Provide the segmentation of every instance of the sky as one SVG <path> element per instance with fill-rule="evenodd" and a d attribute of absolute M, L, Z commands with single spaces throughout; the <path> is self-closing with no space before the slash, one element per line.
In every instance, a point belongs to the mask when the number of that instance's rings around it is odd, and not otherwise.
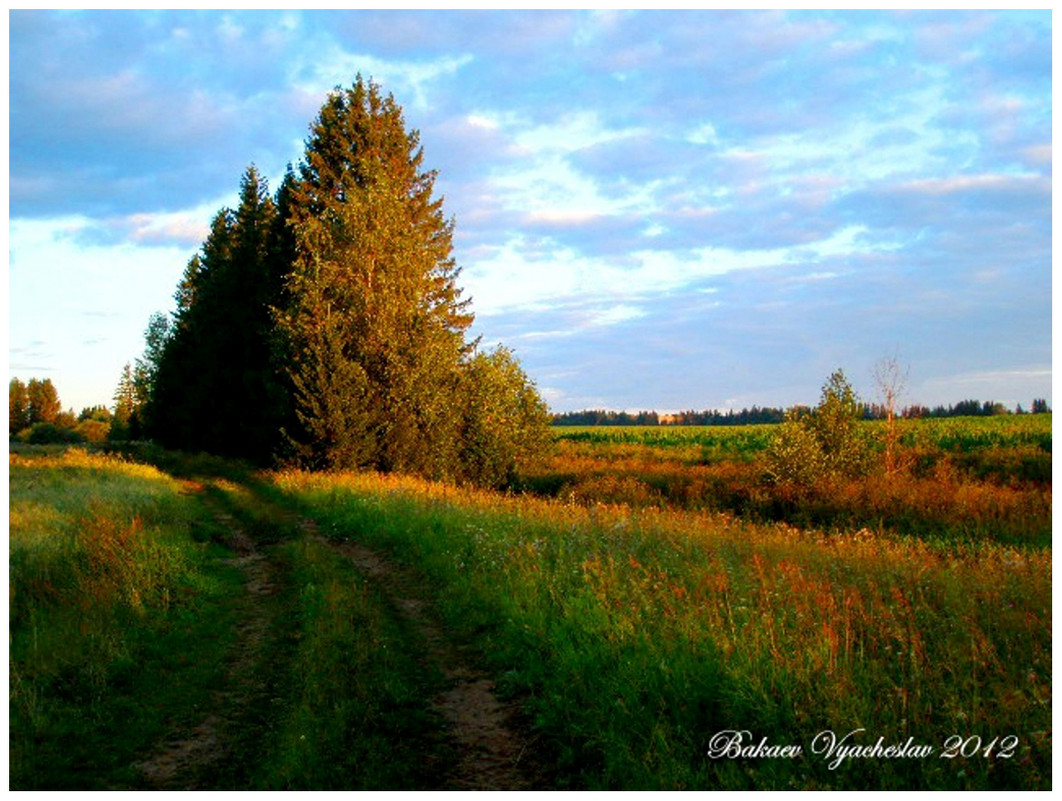
<path fill-rule="evenodd" d="M 863 399 L 875 400 L 874 366 L 890 356 L 908 371 L 901 404 L 951 404 L 970 397 L 1029 408 L 1034 397 L 1051 400 L 1052 12 L 395 11 L 230 12 L 186 11 L 9 11 L 9 376 L 51 378 L 67 408 L 110 403 L 124 364 L 141 355 L 150 314 L 173 311 L 176 284 L 219 208 L 236 205 L 240 175 L 253 162 L 276 189 L 288 163 L 298 164 L 310 126 L 330 90 L 363 75 L 394 96 L 409 128 L 419 130 L 426 168 L 437 170 L 436 191 L 455 222 L 454 253 L 484 343 L 510 346 L 553 410 L 719 409 L 816 403 L 828 375 L 842 367 Z"/>

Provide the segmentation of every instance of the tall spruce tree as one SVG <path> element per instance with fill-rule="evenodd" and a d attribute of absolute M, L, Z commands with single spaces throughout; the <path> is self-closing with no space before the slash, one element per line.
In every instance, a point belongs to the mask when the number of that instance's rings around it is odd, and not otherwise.
<path fill-rule="evenodd" d="M 168 446 L 202 450 L 266 462 L 278 441 L 277 409 L 284 406 L 277 396 L 272 350 L 273 327 L 272 314 L 280 281 L 273 273 L 271 238 L 277 235 L 276 210 L 264 180 L 253 165 L 244 173 L 240 189 L 240 203 L 236 210 L 222 209 L 215 217 L 201 252 L 190 260 L 176 294 L 177 310 L 171 335 L 157 360 L 148 412 L 151 434 Z"/>
<path fill-rule="evenodd" d="M 452 222 L 443 217 L 441 200 L 432 198 L 435 172 L 423 170 L 418 132 L 406 131 L 400 107 L 375 84 L 359 77 L 351 89 L 333 91 L 313 125 L 297 180 L 292 187 L 290 223 L 295 240 L 295 260 L 288 280 L 289 304 L 279 319 L 295 358 L 291 374 L 302 431 L 294 437 L 306 462 L 321 467 L 370 467 L 442 476 L 455 473 L 460 415 L 456 400 L 461 360 L 472 349 L 463 337 L 473 318 L 455 283 L 459 272 L 452 257 Z"/>

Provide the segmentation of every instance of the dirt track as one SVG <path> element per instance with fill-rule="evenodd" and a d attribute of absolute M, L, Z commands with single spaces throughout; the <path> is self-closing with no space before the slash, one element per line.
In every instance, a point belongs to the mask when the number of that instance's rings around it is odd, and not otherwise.
<path fill-rule="evenodd" d="M 434 699 L 434 707 L 449 725 L 449 734 L 457 748 L 458 758 L 448 777 L 447 789 L 506 790 L 530 789 L 534 783 L 528 775 L 529 765 L 521 763 L 526 747 L 514 724 L 514 708 L 503 705 L 494 694 L 494 683 L 486 673 L 476 668 L 463 651 L 445 636 L 445 630 L 435 619 L 427 602 L 416 596 L 414 580 L 376 551 L 355 542 L 332 542 L 321 536 L 312 521 L 301 521 L 307 535 L 341 553 L 381 588 L 401 615 L 423 641 L 426 659 L 436 666 L 451 684 L 449 689 Z"/>
<path fill-rule="evenodd" d="M 490 675 L 478 668 L 467 650 L 451 640 L 412 576 L 380 553 L 353 541 L 336 542 L 321 535 L 313 521 L 279 511 L 301 534 L 347 558 L 388 599 L 426 665 L 438 670 L 450 686 L 432 700 L 432 709 L 446 722 L 446 753 L 453 754 L 442 787 L 423 789 L 464 789 L 517 790 L 543 786 L 527 754 L 527 739 L 517 726 L 516 709 L 498 701 Z M 209 712 L 193 727 L 178 730 L 149 750 L 150 756 L 134 765 L 146 786 L 158 789 L 209 789 L 218 775 L 241 775 L 225 765 L 234 755 L 234 738 L 254 741 L 257 733 L 240 730 L 248 725 L 246 710 L 255 704 L 268 707 L 266 682 L 261 678 L 273 665 L 267 665 L 270 632 L 277 612 L 276 583 L 280 567 L 272 561 L 267 548 L 258 548 L 231 515 L 208 502 L 216 522 L 225 529 L 225 543 L 235 554 L 228 562 L 243 571 L 245 595 L 241 598 L 235 641 L 225 667 L 225 684 L 209 698 Z"/>

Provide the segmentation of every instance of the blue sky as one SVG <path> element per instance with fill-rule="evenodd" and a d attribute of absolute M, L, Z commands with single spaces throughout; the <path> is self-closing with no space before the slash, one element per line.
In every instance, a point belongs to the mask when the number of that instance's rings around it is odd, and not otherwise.
<path fill-rule="evenodd" d="M 555 411 L 590 408 L 675 410 L 814 403 L 829 372 L 842 366 L 864 398 L 874 400 L 873 364 L 893 354 L 910 369 L 904 403 L 950 403 L 973 397 L 1029 406 L 1034 397 L 1051 398 L 1051 289 L 1052 37 L 1050 12 L 415 12 L 11 11 L 9 19 L 9 364 L 11 376 L 52 378 L 66 407 L 109 403 L 123 365 L 140 354 L 150 313 L 172 310 L 175 285 L 218 208 L 234 204 L 241 173 L 253 161 L 276 188 L 287 163 L 299 161 L 308 128 L 329 90 L 361 73 L 392 93 L 423 142 L 426 167 L 440 171 L 436 186 L 456 224 L 455 254 L 485 342 L 508 344 Z"/>

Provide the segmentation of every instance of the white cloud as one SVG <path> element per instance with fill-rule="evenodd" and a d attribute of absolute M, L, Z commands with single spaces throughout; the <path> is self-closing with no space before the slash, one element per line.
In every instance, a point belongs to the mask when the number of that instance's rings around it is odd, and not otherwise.
<path fill-rule="evenodd" d="M 515 124 L 520 128 L 512 134 L 517 145 L 530 155 L 537 155 L 547 153 L 572 153 L 586 148 L 620 139 L 643 135 L 646 129 L 640 128 L 610 129 L 603 122 L 600 115 L 596 111 L 582 110 L 564 115 L 555 121 L 538 125 Z"/>
<path fill-rule="evenodd" d="M 384 91 L 402 99 L 401 105 L 423 110 L 431 107 L 431 84 L 443 78 L 451 77 L 474 59 L 470 53 L 422 60 L 404 60 L 384 59 L 365 53 L 348 53 L 335 44 L 322 45 L 324 52 L 314 52 L 308 57 L 313 59 L 292 70 L 297 77 L 294 82 L 299 89 L 318 95 L 331 91 L 335 86 L 348 87 L 359 73 L 366 79 L 371 79 L 380 84 Z"/>
<path fill-rule="evenodd" d="M 515 309 L 541 309 L 566 300 L 580 299 L 586 302 L 640 298 L 679 291 L 706 279 L 735 271 L 788 265 L 808 272 L 800 274 L 803 279 L 833 277 L 832 273 L 814 268 L 824 260 L 895 249 L 897 243 L 874 240 L 865 227 L 853 226 L 837 230 L 825 239 L 793 247 L 752 250 L 707 247 L 676 251 L 650 249 L 633 252 L 621 259 L 582 254 L 573 249 L 516 236 L 500 247 L 480 250 L 476 258 L 466 263 L 464 274 L 476 313 L 489 316 Z M 618 303 L 602 319 L 633 319 L 628 315 L 643 309 Z"/>
<path fill-rule="evenodd" d="M 901 184 L 898 189 L 933 195 L 951 194 L 957 192 L 983 190 L 1035 189 L 1051 192 L 1051 178 L 1032 173 L 1022 173 L 1020 174 L 989 174 L 961 175 L 944 178 L 931 178 L 914 180 Z"/>

